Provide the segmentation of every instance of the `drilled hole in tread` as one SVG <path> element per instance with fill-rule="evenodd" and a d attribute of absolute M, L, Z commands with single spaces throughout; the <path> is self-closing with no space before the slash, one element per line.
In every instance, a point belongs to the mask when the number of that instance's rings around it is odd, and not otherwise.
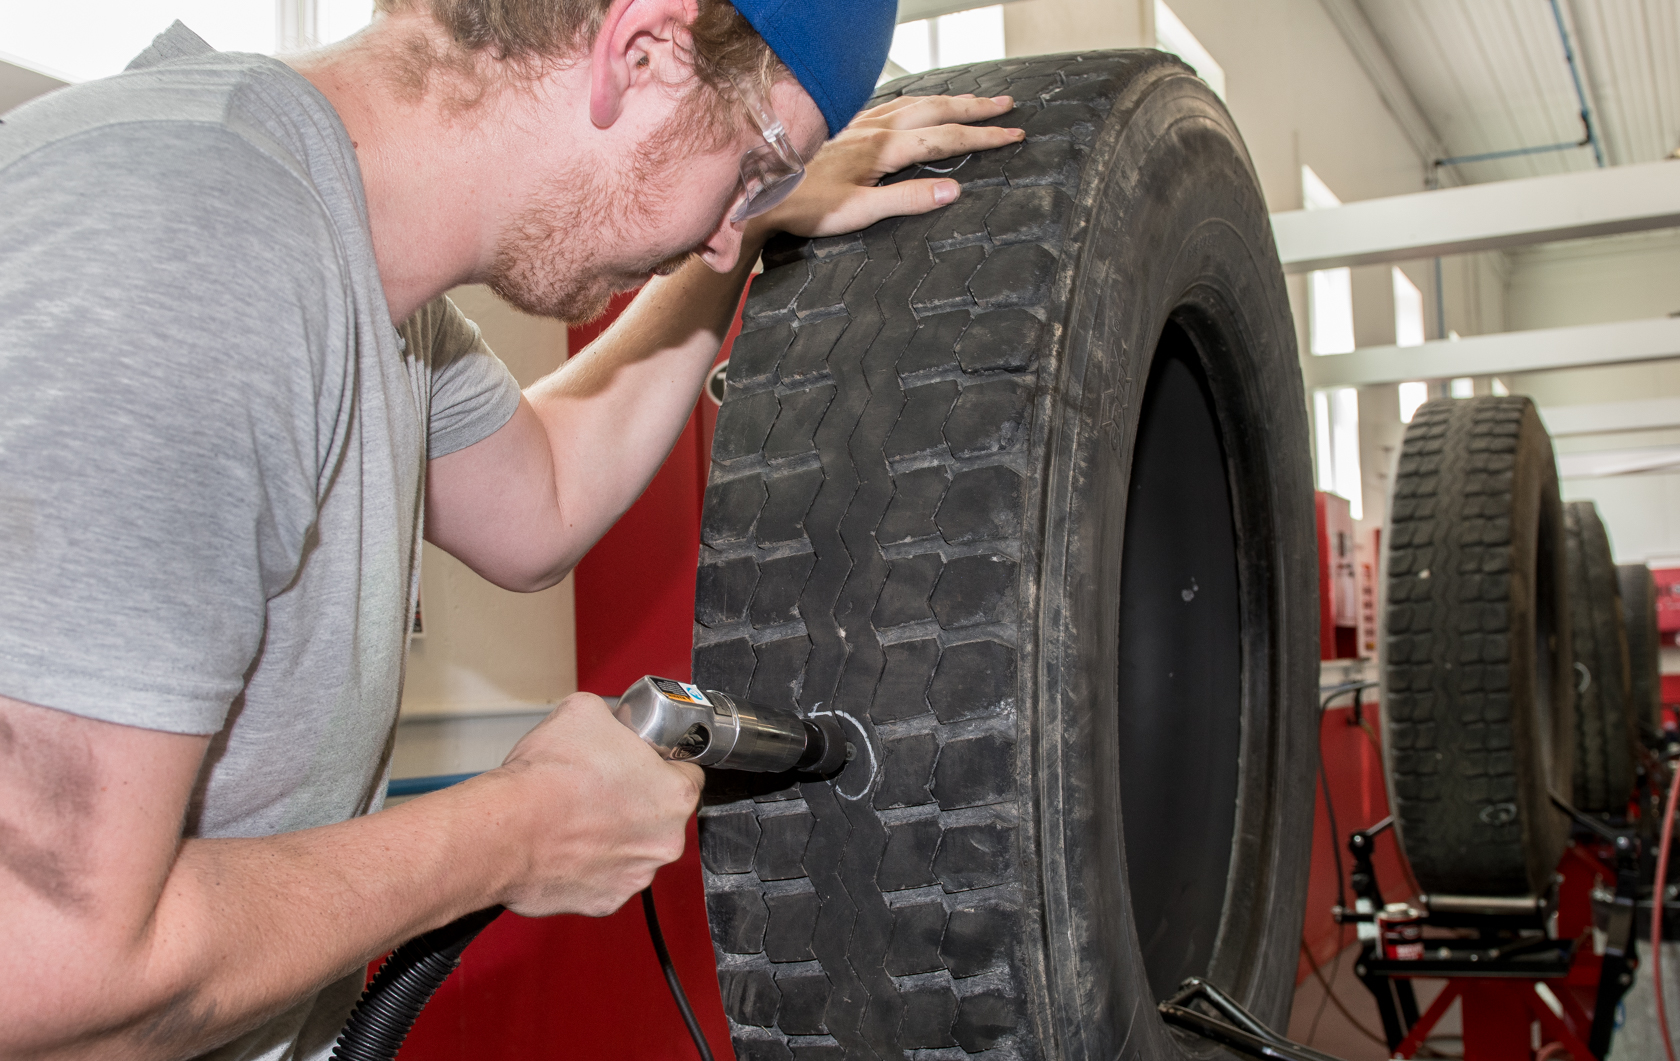
<path fill-rule="evenodd" d="M 1151 990 L 1158 1000 L 1170 996 L 1185 977 L 1207 973 L 1221 921 L 1232 854 L 1238 786 L 1242 663 L 1236 540 L 1225 455 L 1216 416 L 1195 348 L 1182 327 L 1169 322 L 1161 337 L 1143 401 L 1128 495 L 1120 590 L 1117 748 L 1127 872 L 1135 923 Z"/>

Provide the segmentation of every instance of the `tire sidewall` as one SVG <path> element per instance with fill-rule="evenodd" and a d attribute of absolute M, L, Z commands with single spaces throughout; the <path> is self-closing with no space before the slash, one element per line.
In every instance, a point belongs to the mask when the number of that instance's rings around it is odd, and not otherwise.
<path fill-rule="evenodd" d="M 1038 687 L 1025 700 L 1038 703 L 1040 837 L 1053 1020 L 1066 1058 L 1212 1056 L 1212 1049 L 1172 1034 L 1157 1016 L 1131 912 L 1114 747 L 1117 736 L 1118 591 L 1130 469 L 1142 400 L 1156 344 L 1171 314 L 1192 335 L 1219 415 L 1239 542 L 1244 664 L 1239 808 L 1223 918 L 1208 975 L 1270 1024 L 1286 1019 L 1300 935 L 1312 803 L 1312 773 L 1298 768 L 1315 749 L 1316 646 L 1287 633 L 1317 629 L 1315 540 L 1305 407 L 1286 293 L 1252 168 L 1229 117 L 1205 87 L 1178 67 L 1165 66 L 1134 82 L 1132 99 L 1118 102 L 1093 157 L 1111 161 L 1105 171 L 1089 172 L 1080 197 L 1085 253 L 1063 277 L 1068 293 L 1059 384 L 1043 397 L 1048 439 Z"/>

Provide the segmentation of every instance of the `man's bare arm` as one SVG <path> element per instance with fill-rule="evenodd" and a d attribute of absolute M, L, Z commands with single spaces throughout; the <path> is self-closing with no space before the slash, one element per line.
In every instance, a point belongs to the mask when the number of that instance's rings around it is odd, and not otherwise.
<path fill-rule="evenodd" d="M 261 838 L 180 841 L 183 815 L 209 741 L 93 720 L 0 697 L 0 909 L 7 910 L 16 975 L 0 993 L 0 1058 L 194 1057 L 282 1012 L 322 986 L 418 933 L 498 902 L 525 914 L 609 913 L 650 881 L 656 868 L 680 855 L 684 823 L 697 804 L 700 770 L 663 761 L 608 714 L 598 697 L 573 696 L 516 747 L 503 767 L 451 789 L 338 825 Z M 632 795 L 602 801 L 602 791 Z"/>
<path fill-rule="evenodd" d="M 1020 138 L 1020 130 L 955 124 L 997 116 L 1013 106 L 1008 98 L 908 97 L 866 112 L 817 156 L 800 191 L 744 235 L 740 261 L 726 274 L 692 260 L 674 275 L 651 281 L 608 331 L 559 370 L 531 386 L 509 424 L 477 444 L 429 463 L 426 536 L 490 580 L 509 589 L 539 589 L 557 582 L 646 489 L 688 420 L 767 231 L 778 228 L 814 236 L 856 231 L 888 216 L 925 212 L 951 200 L 955 182 L 924 180 L 877 187 L 878 178 L 911 164 L 1008 144 Z"/>

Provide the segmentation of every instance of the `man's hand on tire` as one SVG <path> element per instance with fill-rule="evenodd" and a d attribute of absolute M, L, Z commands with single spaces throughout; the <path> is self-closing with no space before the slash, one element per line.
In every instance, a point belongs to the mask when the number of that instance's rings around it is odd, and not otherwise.
<path fill-rule="evenodd" d="M 783 231 L 806 237 L 828 236 L 861 230 L 886 217 L 923 213 L 954 201 L 961 192 L 957 181 L 947 178 L 927 178 L 880 186 L 879 180 L 908 166 L 1005 146 L 1024 139 L 1023 130 L 963 124 L 993 118 L 1012 110 L 1015 102 L 1008 96 L 982 98 L 966 95 L 901 97 L 860 113 L 845 130 L 825 145 L 810 162 L 802 186 L 780 206 L 752 222 L 767 231 Z"/>
<path fill-rule="evenodd" d="M 651 882 L 658 868 L 677 859 L 683 851 L 688 820 L 696 810 L 705 775 L 696 765 L 666 761 L 613 717 L 601 697 L 581 692 L 565 699 L 552 714 L 517 743 L 495 775 L 509 783 L 499 796 L 513 802 L 502 820 L 516 822 L 527 838 L 523 862 L 501 900 L 512 911 L 527 916 L 578 913 L 594 916 L 611 914 Z"/>

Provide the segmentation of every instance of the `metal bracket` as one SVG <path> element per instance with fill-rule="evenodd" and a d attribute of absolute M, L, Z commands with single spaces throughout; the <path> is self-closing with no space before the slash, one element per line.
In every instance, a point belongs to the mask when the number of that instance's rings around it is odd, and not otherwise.
<path fill-rule="evenodd" d="M 1223 991 L 1202 978 L 1192 977 L 1183 981 L 1177 994 L 1159 1004 L 1158 1009 L 1164 1022 L 1217 1043 L 1243 1055 L 1268 1061 L 1341 1061 L 1336 1057 L 1289 1040 L 1272 1031 Z M 1217 1012 L 1217 1017 L 1189 1007 L 1199 1001 Z"/>

